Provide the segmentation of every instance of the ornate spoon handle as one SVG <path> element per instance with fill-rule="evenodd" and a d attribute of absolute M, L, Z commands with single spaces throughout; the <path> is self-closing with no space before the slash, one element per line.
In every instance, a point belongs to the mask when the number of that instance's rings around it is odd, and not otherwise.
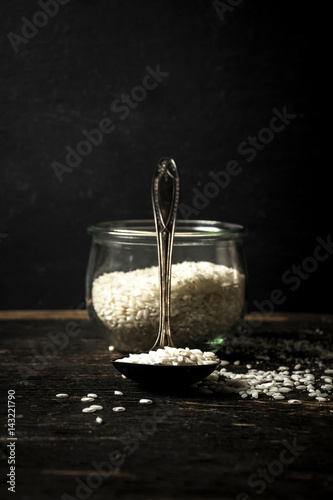
<path fill-rule="evenodd" d="M 179 199 L 180 187 L 178 172 L 175 162 L 172 158 L 165 157 L 160 159 L 157 165 L 152 182 L 152 201 L 157 237 L 158 255 L 160 278 L 160 316 L 158 337 L 152 349 L 162 348 L 165 346 L 174 346 L 171 335 L 170 324 L 170 306 L 171 284 L 171 264 L 175 225 Z"/>

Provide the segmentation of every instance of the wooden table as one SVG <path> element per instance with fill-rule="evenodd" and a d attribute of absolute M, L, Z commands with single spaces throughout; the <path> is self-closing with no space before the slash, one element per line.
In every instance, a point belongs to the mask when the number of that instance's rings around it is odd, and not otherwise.
<path fill-rule="evenodd" d="M 1 498 L 36 499 L 147 499 L 257 499 L 325 499 L 332 491 L 333 402 L 319 403 L 305 393 L 296 395 L 303 404 L 293 405 L 264 396 L 256 400 L 233 394 L 201 394 L 192 389 L 176 394 L 151 392 L 120 376 L 110 365 L 110 359 L 118 354 L 109 352 L 107 343 L 96 336 L 84 311 L 2 311 L 0 315 L 2 372 L 1 377 L 2 400 L 1 411 L 2 446 L 1 475 Z M 314 346 L 323 344 L 325 352 L 322 369 L 333 368 L 333 358 L 330 352 L 333 330 L 333 316 L 276 314 L 265 318 L 252 335 L 253 339 L 271 338 L 282 339 L 309 336 Z M 83 413 L 80 398 L 91 392 L 96 393 L 103 410 L 95 413 Z M 8 436 L 13 427 L 7 427 L 7 392 L 15 393 L 15 436 Z M 228 355 L 232 362 L 237 356 L 241 363 L 234 370 L 246 370 L 245 363 L 254 362 L 253 355 L 236 351 Z M 6 481 L 10 466 L 7 459 L 15 457 L 15 495 L 8 491 Z M 275 368 L 282 362 L 270 352 L 270 360 L 262 360 Z M 70 394 L 68 399 L 56 399 L 57 392 Z M 138 404 L 141 398 L 153 399 L 153 404 Z M 126 411 L 117 413 L 111 410 L 115 406 L 124 406 Z M 289 354 L 283 364 L 295 365 Z M 100 425 L 95 420 L 98 415 L 104 419 Z M 114 395 L 115 390 L 123 391 L 123 396 Z"/>

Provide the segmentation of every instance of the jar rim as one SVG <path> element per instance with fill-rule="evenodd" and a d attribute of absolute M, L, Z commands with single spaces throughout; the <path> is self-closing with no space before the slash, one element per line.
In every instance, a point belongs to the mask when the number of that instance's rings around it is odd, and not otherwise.
<path fill-rule="evenodd" d="M 175 238 L 203 238 L 232 239 L 243 238 L 246 234 L 246 230 L 242 225 L 220 221 L 208 220 L 189 220 L 181 219 L 176 221 L 175 234 Z M 142 219 L 128 220 L 120 220 L 99 222 L 91 225 L 87 228 L 87 232 L 92 236 L 107 237 L 105 238 L 119 237 L 132 239 L 135 238 L 156 238 L 155 223 L 153 219 Z"/>

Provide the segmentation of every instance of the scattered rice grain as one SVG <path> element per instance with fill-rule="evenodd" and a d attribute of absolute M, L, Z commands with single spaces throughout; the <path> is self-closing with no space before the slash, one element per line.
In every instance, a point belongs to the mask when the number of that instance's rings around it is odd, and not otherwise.
<path fill-rule="evenodd" d="M 220 362 L 220 366 L 224 367 L 230 364 L 229 361 L 225 360 L 221 360 Z"/>

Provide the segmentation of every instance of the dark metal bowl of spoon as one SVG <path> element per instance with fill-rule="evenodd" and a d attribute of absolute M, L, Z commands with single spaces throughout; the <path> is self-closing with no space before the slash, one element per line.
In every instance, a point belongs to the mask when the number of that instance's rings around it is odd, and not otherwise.
<path fill-rule="evenodd" d="M 179 198 L 180 186 L 177 168 L 173 158 L 162 158 L 158 163 L 152 179 L 152 200 L 157 239 L 157 243 L 160 278 L 160 306 L 159 329 L 156 341 L 151 350 L 162 349 L 167 346 L 174 347 L 171 334 L 170 323 L 171 266 L 171 262 L 175 227 Z M 144 385 L 173 388 L 179 386 L 189 385 L 204 379 L 217 368 L 219 363 L 178 365 L 146 364 L 126 362 L 120 360 L 113 360 L 113 366 L 120 372 L 128 378 Z"/>
<path fill-rule="evenodd" d="M 120 361 L 114 360 L 112 363 L 117 370 L 128 378 L 146 386 L 151 386 L 164 388 L 167 387 L 181 387 L 193 384 L 205 378 L 217 368 L 218 363 L 203 365 L 180 365 L 176 366 L 168 365 L 159 365 L 137 364 Z"/>

